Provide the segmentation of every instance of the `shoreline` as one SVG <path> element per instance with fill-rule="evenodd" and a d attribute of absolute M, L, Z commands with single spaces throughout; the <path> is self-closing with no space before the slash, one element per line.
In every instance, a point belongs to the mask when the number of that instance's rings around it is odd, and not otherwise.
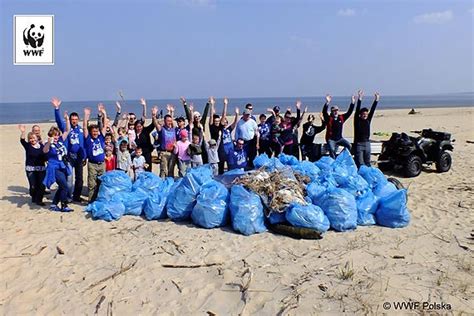
<path fill-rule="evenodd" d="M 422 109 L 427 111 L 438 110 L 454 109 L 465 110 L 474 109 L 474 104 L 472 105 L 465 105 L 435 106 L 427 106 L 425 107 L 421 106 L 413 107 L 415 110 Z M 55 121 L 53 115 L 50 115 L 53 117 L 49 120 L 45 121 L 36 121 L 20 122 L 4 123 L 0 123 L 0 126 L 15 126 L 19 124 L 27 125 L 30 124 L 46 124 L 51 123 L 55 124 Z M 406 111 L 406 115 L 412 108 L 380 108 L 378 107 L 375 115 L 382 112 L 388 111 L 392 112 L 399 111 Z M 340 107 L 344 113 L 348 106 L 340 106 Z M 320 113 L 313 111 L 309 111 L 305 114 L 315 114 Z M 228 119 L 232 119 L 234 115 L 227 114 Z M 253 115 L 259 115 L 260 114 L 257 110 Z M 115 115 L 115 111 L 111 111 L 113 112 L 112 117 Z M 219 113 L 218 109 L 215 113 Z M 0 108 L 0 114 L 1 112 L 1 106 Z M 422 113 L 422 111 L 419 112 Z M 146 119 L 149 120 L 149 118 Z"/>

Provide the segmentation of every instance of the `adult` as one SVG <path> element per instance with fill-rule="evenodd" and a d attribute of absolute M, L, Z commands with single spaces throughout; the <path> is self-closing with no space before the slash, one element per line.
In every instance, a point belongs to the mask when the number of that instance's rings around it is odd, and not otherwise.
<path fill-rule="evenodd" d="M 219 138 L 220 133 L 222 130 L 222 126 L 221 122 L 222 118 L 226 115 L 226 109 L 228 105 L 228 99 L 226 96 L 223 101 L 224 105 L 222 116 L 220 116 L 216 113 L 215 106 L 215 102 L 211 103 L 211 109 L 209 119 L 210 117 L 209 127 L 210 135 L 211 139 L 213 139 L 217 142 Z"/>
<path fill-rule="evenodd" d="M 153 131 L 157 126 L 157 121 L 156 116 L 158 112 L 157 107 L 154 107 L 152 111 L 152 122 L 148 126 L 144 126 L 146 121 L 140 120 L 135 121 L 135 132 L 136 136 L 135 141 L 135 146 L 141 148 L 143 157 L 145 158 L 146 166 L 145 170 L 152 172 L 152 153 L 154 149 L 150 136 Z M 146 100 L 142 97 L 140 101 L 144 109 L 143 115 L 146 119 Z"/>
<path fill-rule="evenodd" d="M 234 147 L 232 137 L 232 133 L 235 128 L 239 118 L 239 110 L 237 107 L 235 110 L 235 115 L 233 123 L 229 125 L 227 117 L 227 112 L 228 102 L 224 102 L 224 108 L 222 117 L 220 123 L 222 127 L 221 130 L 221 140 L 219 144 L 218 151 L 219 158 L 218 171 L 219 175 L 224 173 L 225 164 L 227 164 L 227 167 L 230 171 L 230 156 L 233 151 Z"/>
<path fill-rule="evenodd" d="M 32 199 L 32 203 L 42 206 L 44 206 L 43 198 L 45 190 L 43 182 L 45 175 L 46 165 L 45 167 L 46 156 L 43 150 L 44 145 L 39 142 L 37 136 L 33 132 L 29 132 L 27 136 L 27 141 L 25 137 L 26 129 L 25 125 L 18 125 L 19 129 L 21 133 L 20 140 L 21 145 L 24 147 L 26 156 L 25 163 L 25 169 L 29 185 L 29 193 Z"/>
<path fill-rule="evenodd" d="M 167 177 L 174 177 L 174 171 L 177 158 L 176 154 L 174 152 L 174 145 L 177 140 L 177 129 L 174 125 L 172 116 L 167 113 L 164 117 L 163 125 L 156 121 L 156 128 L 159 134 L 160 146 L 159 145 L 160 169 L 160 177 L 164 178 Z M 157 112 L 156 107 L 153 111 Z"/>
<path fill-rule="evenodd" d="M 301 101 L 297 99 L 296 106 L 295 104 L 297 115 L 293 118 L 290 107 L 286 111 L 281 125 L 283 128 L 280 138 L 283 144 L 283 153 L 289 155 L 293 155 L 294 137 L 294 131 L 295 127 L 300 120 L 301 114 Z"/>
<path fill-rule="evenodd" d="M 303 126 L 302 135 L 300 141 L 301 150 L 302 156 L 302 160 L 308 159 L 311 162 L 318 160 L 320 155 L 320 149 L 318 154 L 318 148 L 314 142 L 315 136 L 321 132 L 325 130 L 326 124 L 323 118 L 322 114 L 320 114 L 320 118 L 322 123 L 321 126 L 314 125 L 315 117 L 313 114 L 309 114 L 307 122 Z"/>
<path fill-rule="evenodd" d="M 267 122 L 270 126 L 273 125 L 274 122 L 276 117 L 279 116 L 280 116 L 280 107 L 278 106 L 274 106 L 273 109 L 269 108 L 266 110 L 272 114 L 268 117 Z"/>
<path fill-rule="evenodd" d="M 43 143 L 43 141 L 41 133 L 41 129 L 39 125 L 36 124 L 32 126 L 31 132 L 33 132 L 37 137 L 38 142 Z"/>
<path fill-rule="evenodd" d="M 329 115 L 327 111 L 332 98 L 329 94 L 326 97 L 326 102 L 323 107 L 322 112 L 325 121 L 327 125 L 326 128 L 326 140 L 331 158 L 336 158 L 336 151 L 338 146 L 341 145 L 350 151 L 351 149 L 351 144 L 347 140 L 343 138 L 342 134 L 343 130 L 343 125 L 351 115 L 353 111 L 354 107 L 355 100 L 355 96 L 352 96 L 351 103 L 347 112 L 343 114 L 339 114 L 339 108 L 337 105 L 331 106 L 331 112 Z"/>
<path fill-rule="evenodd" d="M 257 121 L 255 116 L 253 114 L 253 105 L 251 103 L 247 103 L 245 106 L 245 110 L 248 110 L 250 113 L 250 118 L 255 121 Z"/>
<path fill-rule="evenodd" d="M 92 111 L 88 108 L 84 108 L 84 114 L 83 129 L 85 141 L 85 150 L 88 163 L 88 202 L 91 203 L 95 200 L 98 191 L 99 177 L 105 173 L 105 141 L 106 127 L 108 123 L 108 119 L 106 114 L 105 107 L 100 103 L 98 107 L 104 118 L 104 123 L 101 130 L 98 124 L 88 125 L 90 117 Z"/>
<path fill-rule="evenodd" d="M 206 124 L 207 117 L 209 110 L 210 106 L 215 103 L 215 99 L 211 96 L 205 106 L 202 116 L 200 112 L 191 110 L 191 108 L 195 109 L 192 104 L 188 105 L 186 100 L 183 96 L 180 99 L 183 105 L 188 121 L 193 123 L 193 127 L 190 129 L 191 133 L 191 138 L 194 134 L 199 136 L 199 142 L 202 144 L 201 147 L 203 164 L 208 162 L 207 157 L 207 153 L 204 147 L 203 134 Z"/>
<path fill-rule="evenodd" d="M 251 119 L 251 111 L 245 109 L 241 118 L 238 122 L 235 131 L 235 139 L 242 139 L 244 142 L 244 150 L 246 151 L 248 162 L 247 164 L 249 168 L 253 168 L 253 161 L 257 154 L 257 150 L 259 149 L 259 137 L 258 126 L 255 120 Z"/>
<path fill-rule="evenodd" d="M 240 138 L 239 137 L 235 143 L 235 146 L 230 155 L 229 160 L 230 164 L 229 165 L 229 170 L 239 169 L 243 170 L 247 168 L 248 166 L 248 161 L 247 152 L 244 147 L 244 140 Z"/>
<path fill-rule="evenodd" d="M 53 183 L 57 183 L 58 188 L 53 198 L 52 204 L 49 209 L 53 211 L 57 211 L 68 212 L 73 211 L 68 205 L 68 189 L 67 178 L 70 173 L 70 168 L 67 164 L 67 149 L 64 142 L 67 139 L 67 135 L 69 131 L 68 115 L 65 116 L 66 122 L 66 131 L 62 135 L 58 127 L 52 126 L 48 133 L 49 141 L 43 146 L 43 152 L 47 154 L 48 162 L 46 173 L 43 183 L 48 189 Z M 61 201 L 61 207 L 58 205 Z"/>
<path fill-rule="evenodd" d="M 355 160 L 357 167 L 364 165 L 370 166 L 371 147 L 370 144 L 370 125 L 376 108 L 379 100 L 380 96 L 376 91 L 374 100 L 370 110 L 365 107 L 361 109 L 361 105 L 363 96 L 363 91 L 359 90 L 358 93 L 358 99 L 354 117 L 354 136 L 355 156 Z"/>
<path fill-rule="evenodd" d="M 69 189 L 68 192 L 68 199 L 77 202 L 81 202 L 81 195 L 83 184 L 83 167 L 85 164 L 85 160 L 86 156 L 84 146 L 84 135 L 83 130 L 79 125 L 79 121 L 80 119 L 78 113 L 72 112 L 69 116 L 69 131 L 65 144 L 67 148 L 67 159 L 72 169 L 72 171 L 67 180 Z M 53 96 L 51 102 L 54 108 L 55 120 L 60 131 L 64 133 L 67 125 L 61 116 L 60 110 L 61 100 Z"/>

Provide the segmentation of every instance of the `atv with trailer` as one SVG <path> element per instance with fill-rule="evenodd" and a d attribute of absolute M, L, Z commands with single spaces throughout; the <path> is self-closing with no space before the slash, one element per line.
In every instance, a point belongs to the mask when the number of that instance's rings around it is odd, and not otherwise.
<path fill-rule="evenodd" d="M 453 150 L 452 144 L 455 140 L 451 140 L 451 133 L 433 131 L 432 129 L 424 129 L 421 131 L 411 131 L 420 135 L 417 137 L 411 137 L 404 133 L 393 133 L 391 137 L 388 141 L 384 141 L 382 145 L 382 151 L 378 158 L 378 166 L 381 171 L 396 170 L 400 170 L 408 177 L 415 177 L 420 174 L 424 165 L 430 165 L 434 163 L 438 172 L 446 172 L 450 170 L 452 161 L 449 151 Z"/>

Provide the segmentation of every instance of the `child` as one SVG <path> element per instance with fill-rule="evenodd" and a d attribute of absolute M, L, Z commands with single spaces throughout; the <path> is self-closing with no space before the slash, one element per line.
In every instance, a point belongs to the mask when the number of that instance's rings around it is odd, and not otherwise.
<path fill-rule="evenodd" d="M 117 161 L 117 170 L 119 170 L 123 171 L 129 175 L 130 177 L 130 172 L 132 164 L 131 156 L 129 151 L 128 150 L 128 143 L 125 139 L 120 142 L 119 148 L 116 159 Z"/>
<path fill-rule="evenodd" d="M 129 143 L 130 148 L 133 148 L 135 145 L 136 134 L 135 129 L 135 124 L 133 123 L 129 123 L 128 126 L 128 130 L 127 132 Z"/>
<path fill-rule="evenodd" d="M 119 127 L 117 131 L 117 139 L 116 143 L 117 147 L 118 150 L 123 140 L 125 140 L 128 147 L 128 141 L 129 143 L 127 132 L 125 128 L 126 127 Z"/>
<path fill-rule="evenodd" d="M 135 176 L 134 179 L 135 180 L 137 179 L 139 174 L 143 172 L 145 172 L 145 168 L 149 167 L 145 160 L 144 156 L 142 156 L 142 148 L 138 147 L 136 147 L 135 152 L 135 157 L 133 160 L 132 168 L 133 168 Z"/>
<path fill-rule="evenodd" d="M 274 121 L 271 127 L 271 147 L 276 158 L 277 157 L 278 157 L 282 150 L 281 132 L 285 129 L 281 126 L 282 120 L 280 115 L 276 115 L 274 119 Z"/>
<path fill-rule="evenodd" d="M 188 153 L 188 149 L 191 143 L 190 143 L 188 133 L 186 129 L 181 130 L 179 135 L 180 139 L 179 141 L 175 143 L 174 150 L 174 154 L 178 156 L 178 161 L 179 177 L 184 177 L 188 169 L 191 165 L 191 158 Z"/>
<path fill-rule="evenodd" d="M 105 136 L 105 146 L 107 147 L 111 147 L 114 153 L 114 149 L 115 145 L 114 142 L 113 135 L 109 133 L 108 132 Z"/>
<path fill-rule="evenodd" d="M 218 131 L 217 143 L 215 139 L 210 139 L 208 143 L 204 141 L 204 146 L 208 156 L 208 162 L 211 166 L 213 173 L 214 176 L 218 175 L 219 167 L 218 168 L 219 162 L 219 157 L 218 150 L 221 140 L 222 130 Z M 203 132 L 204 136 L 203 136 L 205 139 L 205 132 Z"/>
<path fill-rule="evenodd" d="M 195 167 L 203 165 L 202 152 L 202 144 L 201 137 L 198 135 L 193 135 L 192 138 L 192 142 L 189 146 L 187 150 L 187 154 L 191 157 L 191 167 Z"/>
<path fill-rule="evenodd" d="M 113 153 L 113 147 L 109 145 L 110 146 L 106 146 L 105 151 L 105 164 L 106 172 L 110 171 L 115 170 L 116 164 L 116 158 L 114 154 Z"/>

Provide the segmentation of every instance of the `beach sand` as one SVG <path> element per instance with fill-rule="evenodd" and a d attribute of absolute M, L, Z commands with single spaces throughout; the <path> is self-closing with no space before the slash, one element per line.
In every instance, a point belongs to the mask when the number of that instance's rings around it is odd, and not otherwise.
<path fill-rule="evenodd" d="M 474 212 L 474 154 L 474 136 L 474 107 L 442 109 L 420 109 L 421 114 L 407 115 L 408 110 L 379 110 L 373 119 L 372 132 L 406 131 L 425 128 L 451 132 L 455 140 L 452 169 L 446 174 L 437 174 L 433 166 L 416 178 L 398 178 L 409 190 L 408 206 L 412 216 L 411 225 L 402 229 L 393 229 L 376 226 L 358 227 L 355 231 L 339 233 L 329 230 L 321 240 L 297 240 L 268 232 L 248 237 L 234 233 L 229 227 L 209 230 L 198 228 L 191 224 L 166 221 L 146 221 L 140 217 L 126 216 L 116 222 L 92 221 L 77 204 L 73 213 L 53 213 L 44 208 L 30 207 L 24 165 L 24 152 L 19 143 L 19 132 L 14 125 L 0 126 L 0 134 L 3 153 L 1 157 L 0 220 L 0 313 L 4 315 L 33 314 L 119 314 L 215 314 L 220 315 L 255 314 L 268 315 L 283 314 L 300 315 L 328 313 L 385 313 L 384 302 L 392 304 L 388 312 L 396 313 L 393 303 L 407 301 L 450 304 L 451 310 L 431 310 L 440 313 L 474 313 Z M 346 137 L 352 135 L 352 118 L 344 128 Z M 167 267 L 167 265 L 196 265 L 188 268 Z M 42 124 L 44 136 L 49 125 Z"/>

